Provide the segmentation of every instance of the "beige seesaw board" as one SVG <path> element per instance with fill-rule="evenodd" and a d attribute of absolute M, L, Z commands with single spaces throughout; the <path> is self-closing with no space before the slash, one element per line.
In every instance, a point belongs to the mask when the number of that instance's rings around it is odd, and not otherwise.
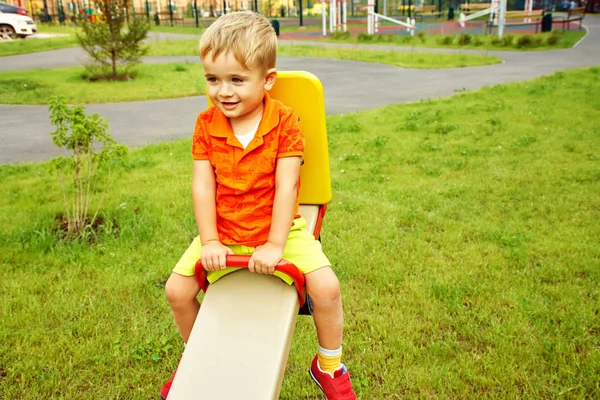
<path fill-rule="evenodd" d="M 197 399 L 224 400 L 265 400 L 278 399 L 298 311 L 298 298 L 295 289 L 274 276 L 253 274 L 246 270 L 240 270 L 211 285 L 206 294 L 167 400 L 193 400 Z"/>
<path fill-rule="evenodd" d="M 278 400 L 299 308 L 298 295 L 294 287 L 273 276 L 254 274 L 246 270 L 241 270 L 225 277 L 210 286 L 205 296 L 167 400 Z M 314 231 L 319 206 L 301 206 L 300 211 L 307 221 L 309 231 Z"/>

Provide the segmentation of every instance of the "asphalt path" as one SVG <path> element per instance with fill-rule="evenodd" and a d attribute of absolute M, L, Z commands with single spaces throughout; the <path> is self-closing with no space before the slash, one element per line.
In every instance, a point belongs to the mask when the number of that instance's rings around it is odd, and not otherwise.
<path fill-rule="evenodd" d="M 315 74 L 324 85 L 327 114 L 339 114 L 375 108 L 390 104 L 403 103 L 448 96 L 458 91 L 475 90 L 485 86 L 527 80 L 567 69 L 600 65 L 600 17 L 587 15 L 585 19 L 587 36 L 572 49 L 534 52 L 509 52 L 491 51 L 487 53 L 504 59 L 504 63 L 488 66 L 436 70 L 408 69 L 379 64 L 329 59 L 298 57 L 279 57 L 278 70 L 304 70 Z M 97 113 L 109 121 L 109 128 L 118 142 L 133 146 L 140 146 L 155 142 L 190 137 L 197 114 L 208 105 L 204 96 L 175 99 L 86 105 L 87 113 Z M 13 105 L 0 104 L 0 164 L 44 160 L 58 155 L 49 135 L 54 129 L 49 121 L 47 106 Z M 0 58 L 0 71 L 55 68 L 79 65 L 85 60 L 85 55 L 79 47 Z M 162 63 L 178 61 L 199 62 L 198 57 L 145 57 L 143 63 Z M 417 49 L 429 52 L 459 52 L 467 54 L 484 54 L 484 51 L 469 51 L 430 49 Z M 189 35 L 158 34 L 153 36 L 153 40 L 193 37 Z M 364 47 L 398 51 L 413 51 L 409 48 L 370 45 Z M 344 47 L 339 44 L 319 43 L 317 45 Z M 295 44 L 306 44 L 311 42 L 302 41 Z"/>

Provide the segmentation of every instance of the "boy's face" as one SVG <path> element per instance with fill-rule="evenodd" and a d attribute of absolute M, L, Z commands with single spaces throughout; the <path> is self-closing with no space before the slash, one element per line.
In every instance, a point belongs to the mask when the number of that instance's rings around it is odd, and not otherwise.
<path fill-rule="evenodd" d="M 213 60 L 212 53 L 208 53 L 203 59 L 203 63 L 207 84 L 207 93 L 212 103 L 222 111 L 229 119 L 231 124 L 240 126 L 247 124 L 255 124 L 262 117 L 264 91 L 271 89 L 277 75 L 275 68 L 265 71 L 260 68 L 246 68 L 239 63 L 231 53 L 221 54 Z"/>

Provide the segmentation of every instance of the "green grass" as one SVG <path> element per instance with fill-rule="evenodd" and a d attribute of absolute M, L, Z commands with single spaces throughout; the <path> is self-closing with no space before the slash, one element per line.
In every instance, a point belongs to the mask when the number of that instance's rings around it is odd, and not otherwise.
<path fill-rule="evenodd" d="M 481 55 L 449 54 L 437 54 L 421 52 L 408 52 L 368 50 L 355 48 L 351 49 L 330 48 L 318 46 L 285 45 L 279 47 L 279 55 L 284 56 L 296 56 L 309 57 L 330 58 L 368 62 L 392 65 L 405 68 L 433 69 L 446 68 L 454 68 L 472 66 L 490 65 L 502 62 L 502 59 L 497 57 Z"/>
<path fill-rule="evenodd" d="M 9 42 L 4 42 L 0 43 L 0 57 L 21 54 L 32 53 L 59 49 L 78 46 L 78 42 L 75 36 L 66 36 L 64 37 L 56 37 L 40 39 L 36 38 L 31 38 L 18 40 L 14 40 Z"/>
<path fill-rule="evenodd" d="M 369 36 L 366 32 L 361 35 L 352 35 L 342 34 L 326 39 L 326 41 L 335 43 L 370 44 L 378 44 L 432 48 L 441 48 L 483 50 L 526 51 L 552 50 L 572 47 L 585 35 L 585 31 L 559 31 L 529 35 L 506 32 L 503 40 L 499 40 L 496 35 L 479 35 L 465 34 L 441 35 L 429 35 L 425 33 L 413 36 L 405 35 L 381 34 Z M 519 39 L 528 35 L 532 40 L 532 44 L 524 47 L 518 45 Z"/>
<path fill-rule="evenodd" d="M 73 26 L 63 26 L 51 24 L 45 24 L 37 23 L 38 32 L 42 34 L 67 34 L 70 36 L 65 36 L 46 38 L 29 38 L 7 42 L 0 42 L 0 57 L 5 56 L 55 50 L 65 48 L 74 47 L 79 45 L 75 34 L 80 31 L 80 28 Z"/>
<path fill-rule="evenodd" d="M 599 398 L 600 354 L 600 213 L 600 129 L 595 117 L 600 106 L 600 68 L 564 72 L 525 83 L 496 86 L 439 100 L 392 106 L 365 112 L 327 117 L 334 196 L 323 226 L 323 245 L 343 285 L 346 321 L 343 359 L 350 367 L 359 399 L 486 398 Z M 196 233 L 191 204 L 190 139 L 137 148 L 115 176 L 101 213 L 111 223 L 88 244 L 64 243 L 55 238 L 55 216 L 62 212 L 59 184 L 43 163 L 0 166 L 0 367 L 0 397 L 26 399 L 153 399 L 178 362 L 182 347 L 162 289 L 171 269 Z M 305 371 L 317 347 L 311 319 L 302 317 L 297 326 L 281 397 L 286 400 L 323 398 Z"/>
<path fill-rule="evenodd" d="M 482 55 L 446 54 L 436 54 L 417 52 L 405 52 L 356 49 L 345 49 L 306 45 L 294 45 L 280 44 L 277 55 L 284 56 L 333 58 L 339 59 L 372 62 L 408 68 L 451 68 L 495 64 L 503 61 L 496 57 Z M 170 56 L 197 55 L 198 40 L 163 41 L 150 44 L 149 55 L 160 56 Z"/>
<path fill-rule="evenodd" d="M 95 103 L 137 101 L 180 97 L 201 95 L 205 93 L 205 82 L 201 65 L 188 63 L 168 63 L 166 64 L 141 64 L 135 68 L 138 73 L 137 79 L 121 82 L 90 82 L 84 78 L 87 73 L 84 67 L 74 67 L 57 69 L 16 71 L 0 73 L 0 97 L 5 104 L 46 104 L 50 96 L 61 95 L 69 102 L 86 103 Z"/>

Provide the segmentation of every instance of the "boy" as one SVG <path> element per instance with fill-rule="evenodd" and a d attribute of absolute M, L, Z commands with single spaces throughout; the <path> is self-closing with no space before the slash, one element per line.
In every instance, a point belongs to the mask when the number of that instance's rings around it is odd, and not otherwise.
<path fill-rule="evenodd" d="M 196 298 L 200 289 L 193 275 L 195 262 L 200 258 L 211 282 L 230 272 L 225 265 L 226 253 L 252 254 L 248 268 L 253 273 L 273 274 L 275 266 L 283 258 L 293 263 L 305 274 L 307 291 L 314 303 L 314 317 L 319 343 L 319 351 L 308 372 L 330 400 L 356 400 L 347 369 L 341 362 L 343 315 L 339 283 L 319 243 L 306 229 L 306 221 L 298 215 L 299 172 L 305 142 L 299 130 L 298 118 L 291 109 L 270 97 L 267 91 L 271 89 L 277 77 L 276 64 L 277 39 L 274 30 L 265 18 L 252 12 L 237 12 L 220 17 L 206 30 L 200 41 L 199 54 L 204 66 L 208 95 L 214 106 L 199 114 L 194 132 L 192 150 L 194 165 L 192 192 L 195 216 L 199 234 L 174 268 L 165 288 L 175 321 L 183 340 L 187 342 L 200 306 Z M 171 387 L 172 378 L 161 390 L 161 397 L 165 400 Z"/>

